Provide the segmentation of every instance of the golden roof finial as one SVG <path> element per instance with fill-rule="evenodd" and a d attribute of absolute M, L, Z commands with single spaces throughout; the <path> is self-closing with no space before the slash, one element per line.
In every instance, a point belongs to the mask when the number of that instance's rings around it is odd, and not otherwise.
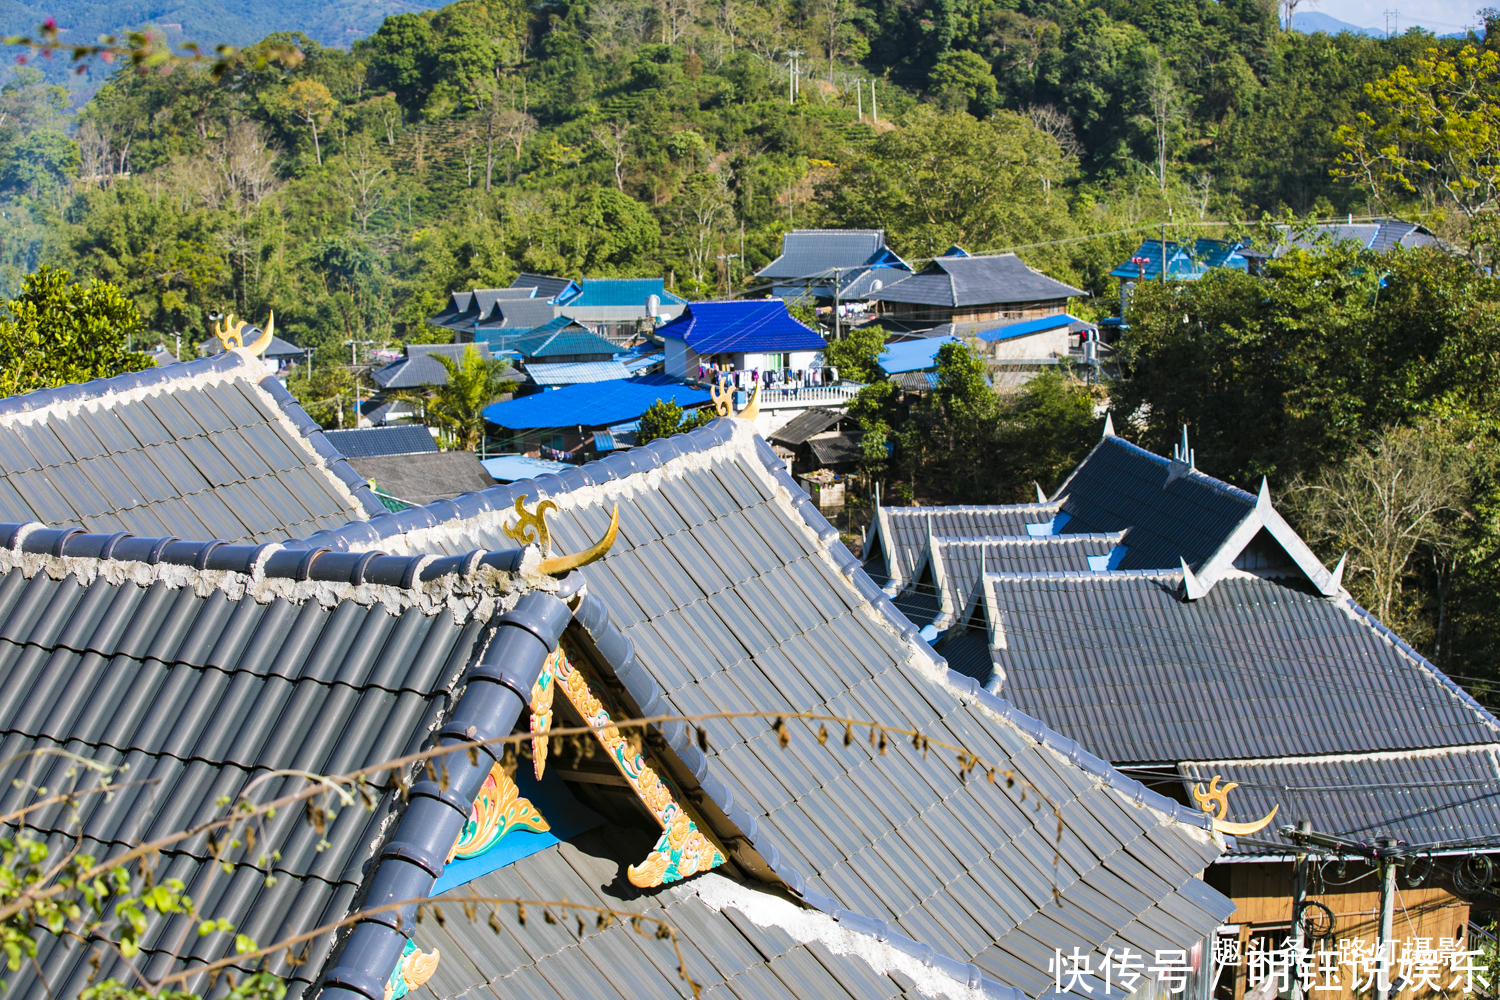
<path fill-rule="evenodd" d="M 505 535 L 525 545 L 536 544 L 544 555 L 538 571 L 547 575 L 561 574 L 596 561 L 606 555 L 617 538 L 619 518 L 618 503 L 614 507 L 607 531 L 599 541 L 581 552 L 572 555 L 550 556 L 550 537 L 545 519 L 548 510 L 558 510 L 558 505 L 549 500 L 540 501 L 534 512 L 527 512 L 523 503 L 528 494 L 522 494 L 515 499 L 515 508 L 518 518 L 516 524 L 502 529 Z"/>
<path fill-rule="evenodd" d="M 233 314 L 228 314 L 212 329 L 225 351 L 240 349 L 253 356 L 261 356 L 271 343 L 274 331 L 274 312 L 272 312 L 265 328 L 258 339 L 250 345 L 244 344 L 244 331 L 249 325 L 244 319 L 236 322 Z"/>
<path fill-rule="evenodd" d="M 1204 791 L 1201 783 L 1195 784 L 1192 795 L 1202 810 L 1213 818 L 1214 828 L 1219 832 L 1237 836 L 1243 836 L 1255 833 L 1267 826 L 1275 816 L 1279 806 L 1274 806 L 1268 814 L 1259 820 L 1249 823 L 1235 823 L 1227 822 L 1228 803 L 1227 798 L 1229 792 L 1240 785 L 1235 782 L 1228 782 L 1222 788 L 1218 787 L 1222 776 L 1214 775 L 1210 782 L 1208 790 Z"/>
<path fill-rule="evenodd" d="M 733 412 L 732 402 L 733 390 L 720 386 L 716 383 L 710 383 L 709 389 L 714 408 L 718 416 L 731 416 Z"/>
<path fill-rule="evenodd" d="M 749 421 L 755 420 L 759 413 L 760 409 L 760 402 L 762 385 L 762 381 L 757 381 L 748 404 L 738 415 L 741 419 Z"/>

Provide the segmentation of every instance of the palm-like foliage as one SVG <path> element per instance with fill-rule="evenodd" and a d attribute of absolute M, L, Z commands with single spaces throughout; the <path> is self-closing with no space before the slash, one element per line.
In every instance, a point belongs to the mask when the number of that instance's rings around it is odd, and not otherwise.
<path fill-rule="evenodd" d="M 426 386 L 421 395 L 426 405 L 427 419 L 447 431 L 467 450 L 477 450 L 484 433 L 483 409 L 507 390 L 508 383 L 504 376 L 511 366 L 507 359 L 484 359 L 472 345 L 465 350 L 460 362 L 439 354 L 433 355 L 447 370 L 447 384 Z"/>

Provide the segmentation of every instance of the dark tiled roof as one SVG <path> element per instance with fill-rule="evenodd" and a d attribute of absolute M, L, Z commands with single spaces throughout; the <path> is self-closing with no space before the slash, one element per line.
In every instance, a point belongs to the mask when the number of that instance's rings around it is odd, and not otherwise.
<path fill-rule="evenodd" d="M 475 325 L 476 339 L 481 339 L 480 335 L 487 334 L 492 341 L 497 331 L 524 330 L 534 330 L 558 318 L 558 307 L 549 300 L 539 298 L 498 301 L 492 309 L 481 317 Z"/>
<path fill-rule="evenodd" d="M 933 588 L 941 596 L 941 609 L 949 620 L 961 614 L 974 593 L 982 571 L 994 573 L 1068 572 L 1087 573 L 1096 571 L 1089 559 L 1103 560 L 1124 543 L 1127 532 L 1041 536 L 999 536 L 983 538 L 933 537 L 933 560 L 918 586 Z"/>
<path fill-rule="evenodd" d="M 989 575 L 986 584 L 1005 644 L 993 653 L 1006 697 L 1115 762 L 1164 762 L 1379 751 L 1495 742 L 1500 723 L 1441 673 L 1376 624 L 1347 597 L 1328 599 L 1299 586 L 1237 574 L 1222 579 L 1200 600 L 1182 601 L 1179 574 L 1117 572 L 1082 575 Z"/>
<path fill-rule="evenodd" d="M 1053 300 L 1087 295 L 1084 291 L 1054 280 L 1028 267 L 1014 253 L 990 256 L 936 258 L 925 268 L 908 278 L 870 293 L 868 297 L 875 300 L 955 308 L 983 305 Z"/>
<path fill-rule="evenodd" d="M 351 464 L 366 480 L 373 480 L 378 492 L 410 504 L 423 505 L 442 498 L 451 498 L 468 491 L 485 489 L 494 483 L 472 451 L 439 452 L 435 450 L 426 453 L 370 457 L 352 460 Z"/>
<path fill-rule="evenodd" d="M 1254 821 L 1277 807 L 1277 819 L 1271 828 L 1251 838 L 1237 838 L 1237 854 L 1288 854 L 1291 844 L 1273 834 L 1274 827 L 1310 819 L 1313 829 L 1368 843 L 1387 835 L 1419 848 L 1460 849 L 1470 846 L 1494 847 L 1500 792 L 1500 746 L 1493 744 L 1389 754 L 1364 754 L 1283 759 L 1180 763 L 1178 770 L 1189 793 L 1198 784 L 1205 788 L 1216 774 L 1239 785 L 1229 797 L 1234 822 Z"/>
<path fill-rule="evenodd" d="M 960 782 L 942 757 L 879 752 L 862 744 L 817 746 L 813 727 L 794 721 L 784 750 L 766 719 L 706 720 L 710 752 L 702 758 L 686 728 L 666 727 L 663 738 L 682 763 L 676 774 L 716 803 L 771 872 L 807 902 L 853 928 L 872 927 L 872 919 L 958 963 L 972 962 L 997 981 L 1036 996 L 1050 985 L 1045 963 L 1060 935 L 1083 946 L 1186 947 L 1227 915 L 1229 906 L 1195 877 L 1218 852 L 1198 831 L 1205 818 L 1151 793 L 947 668 L 869 580 L 765 443 L 740 422 L 719 419 L 702 429 L 555 475 L 470 496 L 475 514 L 441 504 L 310 538 L 300 544 L 356 550 L 466 552 L 499 538 L 503 521 L 479 511 L 508 509 L 517 495 L 543 496 L 559 505 L 551 529 L 563 551 L 577 551 L 604 532 L 608 504 L 620 500 L 620 536 L 607 558 L 584 569 L 589 594 L 578 614 L 642 712 L 802 709 L 896 721 L 971 748 L 1030 782 L 1058 804 L 1070 833 L 1053 844 L 1054 819 L 1033 818 L 1004 790 L 981 780 Z"/>
<path fill-rule="evenodd" d="M 1053 494 L 1062 500 L 1061 511 L 1070 517 L 1059 529 L 1063 534 L 1131 530 L 1130 548 L 1120 569 L 1172 569 L 1183 559 L 1195 570 L 1216 551 L 1255 508 L 1257 497 L 1183 465 L 1155 455 L 1116 436 L 1107 435 Z"/>
<path fill-rule="evenodd" d="M 769 440 L 794 448 L 804 443 L 813 435 L 824 432 L 837 423 L 847 415 L 820 408 L 813 408 L 793 418 L 778 429 L 770 433 Z"/>
<path fill-rule="evenodd" d="M 757 273 L 755 277 L 790 279 L 831 276 L 835 268 L 845 272 L 886 262 L 903 263 L 885 246 L 883 230 L 796 230 L 784 235 L 782 253 Z"/>
<path fill-rule="evenodd" d="M 307 559 L 307 553 L 141 538 L 117 539 L 0 525 L 0 728 L 7 767 L 0 772 L 6 812 L 32 800 L 35 787 L 77 787 L 78 824 L 63 807 L 30 813 L 27 823 L 58 852 L 76 847 L 101 859 L 216 816 L 254 780 L 263 779 L 255 800 L 266 803 L 303 785 L 300 776 L 269 777 L 269 771 L 338 774 L 417 750 L 449 704 L 458 679 L 483 648 L 497 578 L 454 577 L 463 560 L 433 563 L 407 557 Z M 341 919 L 358 894 L 396 802 L 376 787 L 374 808 L 343 808 L 320 836 L 298 808 L 283 810 L 263 828 L 257 850 L 226 874 L 214 862 L 203 836 L 164 847 L 156 876 L 181 879 L 207 919 L 223 918 L 264 944 Z M 153 918 L 143 943 L 147 960 L 169 972 L 177 940 L 186 934 L 185 955 L 211 960 L 233 952 L 232 935 L 188 933 L 183 918 Z M 85 984 L 92 950 L 43 934 L 38 957 L 55 996 L 76 996 Z M 331 933 L 311 942 L 307 963 L 292 967 L 281 953 L 269 958 L 269 970 L 290 979 L 294 997 L 317 976 L 333 943 Z M 42 1000 L 47 994 L 28 965 L 6 976 L 8 998 Z M 45 752 L 57 749 L 116 768 L 111 796 L 99 795 L 99 772 Z M 100 976 L 129 975 L 106 957 Z M 421 588 L 437 588 L 454 599 L 432 599 Z M 201 977 L 186 988 L 207 990 Z M 368 585 L 349 585 L 358 572 Z"/>
<path fill-rule="evenodd" d="M 547 300 L 553 299 L 577 287 L 575 282 L 567 278 L 522 272 L 512 283 L 512 288 L 535 288 L 537 298 Z"/>
<path fill-rule="evenodd" d="M 373 372 L 371 376 L 382 389 L 399 389 L 416 388 L 426 385 L 445 385 L 447 381 L 447 370 L 435 357 L 441 355 L 461 364 L 466 351 L 470 349 L 477 350 L 483 360 L 491 360 L 490 346 L 481 341 L 470 344 L 446 344 L 408 345 L 406 356 Z"/>
<path fill-rule="evenodd" d="M 1059 511 L 1060 505 L 1055 503 L 1039 504 L 979 506 L 879 507 L 866 541 L 865 560 L 881 559 L 886 577 L 901 587 L 913 580 L 925 561 L 928 534 L 938 537 L 1020 536 L 1028 534 L 1026 525 L 1049 523 Z"/>
<path fill-rule="evenodd" d="M 383 427 L 325 431 L 326 438 L 346 458 L 366 458 L 375 456 L 402 455 L 438 451 L 438 447 L 427 427 L 419 424 L 403 424 Z"/>
<path fill-rule="evenodd" d="M 0 519 L 31 521 L 108 533 L 124 530 L 138 534 L 235 541 L 268 541 L 333 526 L 379 510 L 378 502 L 276 379 L 266 376 L 261 361 L 232 351 L 214 357 L 0 400 Z"/>
<path fill-rule="evenodd" d="M 657 330 L 659 337 L 685 341 L 689 348 L 701 355 L 711 355 L 720 353 L 818 351 L 827 345 L 822 337 L 790 314 L 781 299 L 692 302 L 680 316 Z"/>

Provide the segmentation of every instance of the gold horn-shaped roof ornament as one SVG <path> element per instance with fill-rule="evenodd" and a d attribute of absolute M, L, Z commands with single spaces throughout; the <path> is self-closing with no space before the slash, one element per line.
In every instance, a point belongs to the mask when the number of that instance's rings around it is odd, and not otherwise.
<path fill-rule="evenodd" d="M 760 407 L 761 391 L 763 382 L 757 381 L 747 406 L 738 414 L 739 418 L 749 421 L 754 421 L 760 413 Z"/>
<path fill-rule="evenodd" d="M 233 314 L 226 315 L 212 329 L 225 351 L 234 350 L 242 350 L 255 357 L 261 356 L 270 345 L 274 334 L 274 311 L 271 311 L 266 325 L 259 338 L 249 346 L 244 343 L 244 332 L 250 325 L 244 320 L 236 321 Z"/>
<path fill-rule="evenodd" d="M 602 538 L 581 552 L 570 555 L 551 556 L 551 540 L 545 518 L 547 511 L 559 509 L 551 500 L 541 500 L 534 511 L 527 511 L 524 506 L 527 494 L 516 497 L 514 508 L 517 515 L 516 523 L 503 529 L 505 535 L 525 545 L 536 544 L 544 556 L 538 570 L 543 574 L 558 575 L 589 564 L 603 558 L 611 548 L 617 538 L 619 521 L 618 504 L 614 506 L 608 528 Z"/>
<path fill-rule="evenodd" d="M 733 406 L 732 399 L 734 390 L 726 386 L 721 386 L 716 382 L 709 385 L 710 394 L 715 411 L 718 416 L 733 416 Z"/>
<path fill-rule="evenodd" d="M 1246 836 L 1260 831 L 1270 823 L 1280 807 L 1275 805 L 1268 814 L 1259 820 L 1248 823 L 1227 822 L 1228 804 L 1228 792 L 1240 786 L 1235 782 L 1229 782 L 1220 788 L 1221 775 L 1213 775 L 1206 792 L 1201 783 L 1195 784 L 1192 795 L 1201 809 L 1212 817 L 1215 830 L 1233 836 Z"/>

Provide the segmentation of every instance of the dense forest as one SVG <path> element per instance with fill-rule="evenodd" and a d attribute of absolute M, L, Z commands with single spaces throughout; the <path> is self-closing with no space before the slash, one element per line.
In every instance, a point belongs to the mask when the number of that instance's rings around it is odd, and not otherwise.
<path fill-rule="evenodd" d="M 116 71 L 82 108 L 30 63 L 14 66 L 0 94 L 0 294 L 11 298 L 42 264 L 112 283 L 141 314 L 128 339 L 194 350 L 214 313 L 277 317 L 277 332 L 317 353 L 321 379 L 337 380 L 351 346 L 439 337 L 425 322 L 455 289 L 506 284 L 520 271 L 599 276 L 665 275 L 675 292 L 694 298 L 746 290 L 793 226 L 883 227 L 895 250 L 915 262 L 957 243 L 974 253 L 1015 248 L 1028 263 L 1095 293 L 1076 308 L 1101 317 L 1118 304 L 1109 271 L 1147 237 L 1246 234 L 1274 243 L 1267 221 L 1395 214 L 1425 223 L 1456 251 L 1372 253 L 1330 246 L 1286 255 L 1257 276 L 1232 271 L 1138 290 L 1120 355 L 1128 379 L 1100 385 L 1052 372 L 1009 398 L 988 389 L 984 365 L 959 347 L 943 350 L 938 391 L 903 401 L 872 369 L 883 337 L 861 329 L 828 350 L 842 372 L 875 380 L 853 406 L 865 440 L 863 470 L 899 499 L 1013 502 L 1052 488 L 1099 435 L 1098 406 L 1112 405 L 1120 431 L 1164 453 L 1187 424 L 1203 469 L 1252 490 L 1263 475 L 1328 563 L 1352 552 L 1346 580 L 1364 602 L 1480 693 L 1497 679 L 1500 538 L 1500 442 L 1493 417 L 1500 375 L 1500 283 L 1485 269 L 1499 251 L 1500 171 L 1489 125 L 1500 105 L 1499 35 L 1441 40 L 1417 29 L 1389 39 L 1289 32 L 1264 0 L 1173 0 L 1095 5 L 1053 0 L 465 0 L 434 11 L 396 14 L 346 51 L 299 34 L 272 34 L 219 74 L 187 62 L 159 72 Z M 25 347 L 43 335 L 18 320 L 12 341 Z"/>
<path fill-rule="evenodd" d="M 430 336 L 422 323 L 455 287 L 506 283 L 517 271 L 666 276 L 688 297 L 726 292 L 776 254 L 781 232 L 796 225 L 883 226 L 899 253 L 918 259 L 958 242 L 973 252 L 1021 246 L 1027 261 L 1100 294 L 1110 290 L 1105 274 L 1147 233 L 1213 234 L 1205 223 L 1286 214 L 1366 214 L 1381 210 L 1366 189 L 1330 174 L 1341 146 L 1335 133 L 1369 101 L 1363 88 L 1440 41 L 1417 29 L 1392 39 L 1288 33 L 1264 0 L 1183 0 L 1105 5 L 1033 0 L 586 0 L 529 5 L 513 0 L 465 0 L 431 12 L 397 14 L 350 50 L 326 47 L 301 34 L 270 36 L 261 49 L 297 49 L 303 58 L 237 66 L 219 80 L 190 65 L 165 75 L 118 71 L 77 114 L 32 65 L 14 67 L 0 95 L 1 291 L 13 295 L 23 274 L 46 262 L 112 281 L 137 303 L 156 337 L 202 339 L 213 311 L 260 317 L 274 307 L 283 331 L 331 362 L 347 342 Z"/>

